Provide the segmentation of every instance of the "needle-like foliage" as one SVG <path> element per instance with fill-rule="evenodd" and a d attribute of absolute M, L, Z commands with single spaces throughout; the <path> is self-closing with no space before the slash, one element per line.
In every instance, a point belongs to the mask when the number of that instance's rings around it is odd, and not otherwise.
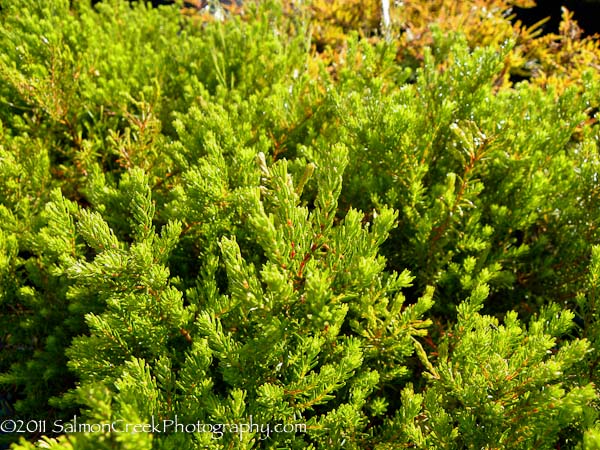
<path fill-rule="evenodd" d="M 380 2 L 243 2 L 222 10 L 214 3 L 195 16 L 189 3 L 154 9 L 141 3 L 108 0 L 92 6 L 86 2 L 13 0 L 0 3 L 0 441 L 17 449 L 401 449 L 600 449 L 600 232 L 598 39 L 582 38 L 572 15 L 565 10 L 559 34 L 542 36 L 508 20 L 508 1 L 410 1 L 390 5 L 390 21 L 382 28 Z"/>

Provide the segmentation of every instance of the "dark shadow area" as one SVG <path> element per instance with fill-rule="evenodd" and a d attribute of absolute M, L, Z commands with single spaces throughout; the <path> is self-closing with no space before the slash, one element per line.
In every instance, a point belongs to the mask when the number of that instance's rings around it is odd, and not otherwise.
<path fill-rule="evenodd" d="M 516 15 L 515 20 L 519 20 L 528 27 L 547 17 L 551 17 L 549 21 L 545 23 L 542 27 L 544 34 L 549 33 L 557 33 L 559 26 L 562 12 L 560 7 L 564 6 L 574 13 L 574 17 L 584 32 L 584 35 L 593 35 L 600 32 L 600 1 L 596 0 L 537 0 L 537 7 L 525 9 L 516 7 L 512 9 Z"/>

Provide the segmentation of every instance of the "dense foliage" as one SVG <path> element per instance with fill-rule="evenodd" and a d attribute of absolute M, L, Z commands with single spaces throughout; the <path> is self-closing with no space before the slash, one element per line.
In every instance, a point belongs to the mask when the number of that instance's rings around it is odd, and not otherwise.
<path fill-rule="evenodd" d="M 391 449 L 600 449 L 600 133 L 600 50 L 597 38 L 582 36 L 573 16 L 565 9 L 559 34 L 544 35 L 509 20 L 509 0 L 445 1 L 406 1 L 393 7 L 384 27 L 378 2 L 249 3 L 201 16 L 177 5 L 154 9 L 122 1 L 87 2 L 11 0 L 0 2 L 0 381 L 0 440 L 16 449 L 192 449 L 196 448 Z M 150 429 L 123 433 L 125 425 L 155 423 L 210 424 L 213 432 Z M 286 432 L 239 430 L 238 424 L 286 424 Z M 72 433 L 76 423 L 119 426 Z M 15 422 L 33 425 L 28 433 L 9 432 Z"/>

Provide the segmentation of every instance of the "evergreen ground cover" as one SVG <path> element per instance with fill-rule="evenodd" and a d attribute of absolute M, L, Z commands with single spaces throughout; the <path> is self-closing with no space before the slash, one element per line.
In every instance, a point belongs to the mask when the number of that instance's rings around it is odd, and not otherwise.
<path fill-rule="evenodd" d="M 0 441 L 14 449 L 401 449 L 600 449 L 600 126 L 600 50 L 597 37 L 584 36 L 567 9 L 557 34 L 511 22 L 510 7 L 530 5 L 526 0 L 409 1 L 390 7 L 390 21 L 383 24 L 380 1 L 247 2 L 215 15 L 199 15 L 179 4 L 152 9 L 139 2 L 0 1 Z M 273 427 L 245 429 L 251 423 Z"/>

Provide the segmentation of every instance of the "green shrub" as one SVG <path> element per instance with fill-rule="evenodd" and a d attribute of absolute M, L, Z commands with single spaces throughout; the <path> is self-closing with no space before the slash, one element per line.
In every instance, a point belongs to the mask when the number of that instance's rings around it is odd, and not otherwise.
<path fill-rule="evenodd" d="M 564 35 L 559 53 L 550 41 L 534 41 L 562 61 L 556 78 L 509 84 L 505 74 L 523 47 L 522 36 L 506 34 L 504 41 L 480 39 L 433 24 L 417 56 L 405 53 L 405 39 L 381 40 L 370 22 L 371 36 L 341 33 L 334 57 L 315 53 L 310 14 L 289 14 L 289 4 L 244 5 L 243 15 L 202 22 L 171 7 L 152 9 L 115 0 L 96 5 L 53 0 L 38 4 L 12 0 L 0 12 L 0 158 L 0 301 L 1 305 L 0 414 L 4 441 L 16 449 L 183 448 L 256 448 L 591 449 L 600 447 L 598 290 L 600 275 L 599 129 L 594 114 L 600 104 L 600 82 L 596 72 L 583 69 L 577 55 L 596 55 L 597 41 Z M 37 420 L 47 426 L 24 434 L 7 432 L 12 420 Z M 212 424 L 213 433 L 176 429 L 173 424 Z M 270 432 L 240 429 L 239 424 L 270 424 Z M 565 49 L 575 45 L 572 75 Z M 512 29 L 498 9 L 493 19 Z M 274 424 L 287 424 L 289 432 L 274 433 Z"/>

